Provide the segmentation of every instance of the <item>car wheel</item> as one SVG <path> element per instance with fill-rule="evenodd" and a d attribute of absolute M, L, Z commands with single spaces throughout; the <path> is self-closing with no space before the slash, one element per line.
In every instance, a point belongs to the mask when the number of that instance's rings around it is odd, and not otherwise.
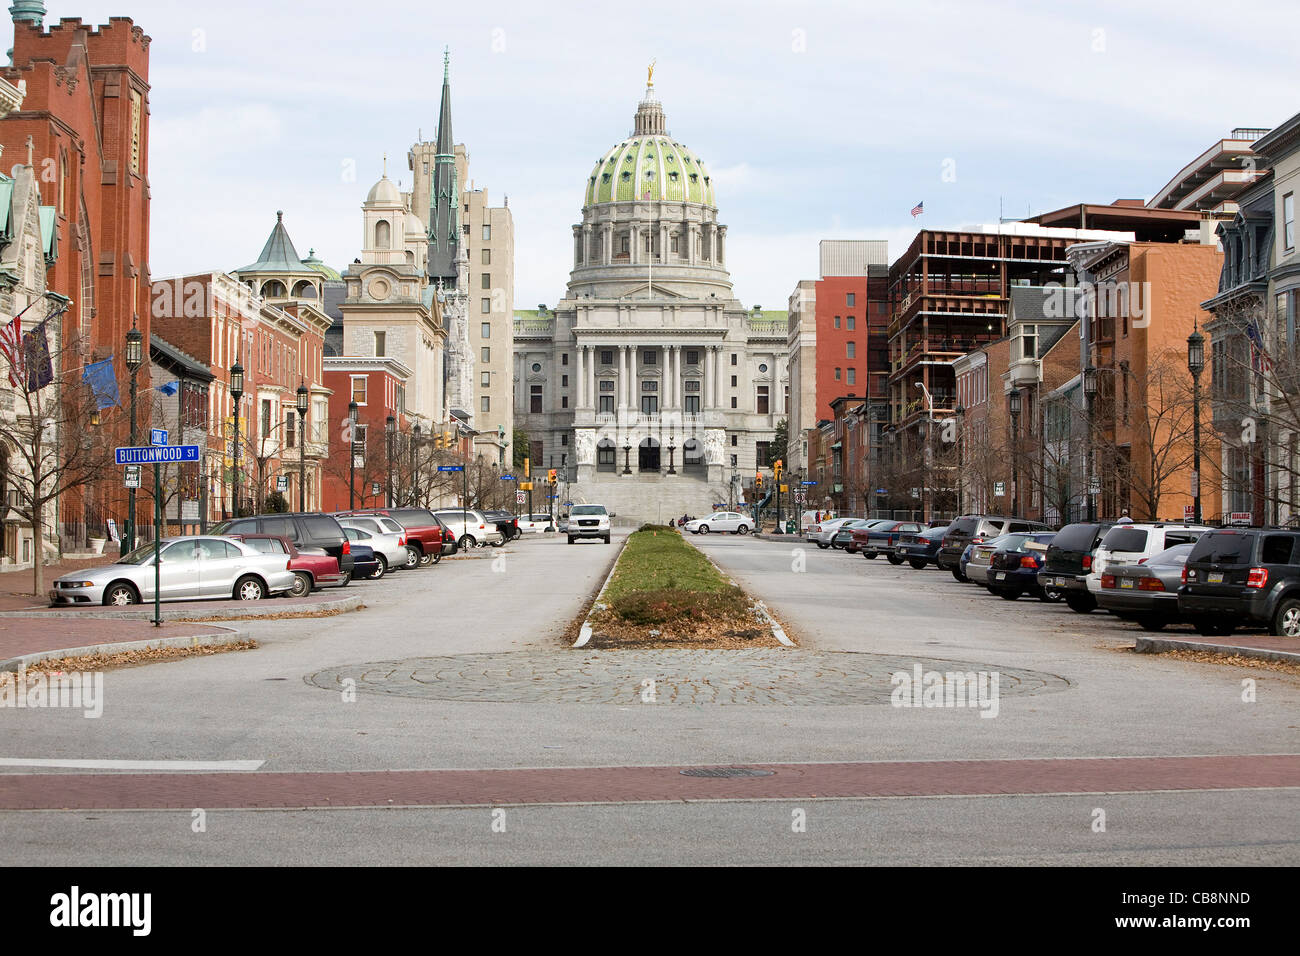
<path fill-rule="evenodd" d="M 467 550 L 476 546 L 476 539 L 472 536 L 467 534 L 459 538 L 458 547 L 463 550 Z"/>
<path fill-rule="evenodd" d="M 960 583 L 965 583 L 969 580 L 965 574 L 958 568 L 953 568 L 951 571 L 953 578 Z"/>
<path fill-rule="evenodd" d="M 294 583 L 288 594 L 292 597 L 304 597 L 311 593 L 312 587 L 311 577 L 305 572 L 294 572 Z"/>
<path fill-rule="evenodd" d="M 741 524 L 738 529 L 737 533 L 743 536 L 748 534 L 749 530 L 747 526 L 743 524 Z"/>
<path fill-rule="evenodd" d="M 570 536 L 567 536 L 567 543 L 570 545 L 574 544 L 575 539 L 572 535 L 568 535 Z"/>
<path fill-rule="evenodd" d="M 886 556 L 889 563 L 895 566 L 901 565 L 905 560 L 895 554 L 888 554 Z"/>
<path fill-rule="evenodd" d="M 874 560 L 877 556 L 876 552 L 861 551 L 862 556 L 867 560 Z"/>
<path fill-rule="evenodd" d="M 381 555 L 377 555 L 377 568 L 370 576 L 371 579 L 379 579 L 385 576 L 388 570 L 386 558 Z"/>
<path fill-rule="evenodd" d="M 236 599 L 243 601 L 252 601 L 261 600 L 266 597 L 266 588 L 260 579 L 250 576 L 245 576 L 236 582 L 233 594 Z"/>
<path fill-rule="evenodd" d="M 506 539 L 503 537 L 501 541 L 493 542 L 491 546 L 494 547 L 501 547 L 505 545 Z"/>
<path fill-rule="evenodd" d="M 342 573 L 342 580 L 338 587 L 345 587 L 349 585 L 352 579 L 353 573 L 350 569 Z"/>
<path fill-rule="evenodd" d="M 604 543 L 608 545 L 609 544 L 611 539 L 609 535 L 605 535 L 603 539 Z"/>
<path fill-rule="evenodd" d="M 928 563 L 927 561 L 920 559 L 912 559 L 908 562 L 913 569 L 918 570 L 922 570 L 926 568 Z"/>
<path fill-rule="evenodd" d="M 1039 599 L 1045 603 L 1053 603 L 1060 602 L 1064 596 L 1064 592 L 1058 589 L 1043 589 L 1039 595 Z"/>
<path fill-rule="evenodd" d="M 1096 609 L 1097 605 L 1096 599 L 1089 593 L 1085 592 L 1072 592 L 1066 594 L 1065 601 L 1068 607 L 1076 613 L 1087 614 Z"/>
<path fill-rule="evenodd" d="M 1270 630 L 1273 635 L 1291 637 L 1300 637 L 1300 600 L 1289 598 L 1281 602 L 1274 616 Z"/>
<path fill-rule="evenodd" d="M 710 530 L 708 525 L 706 524 L 700 526 L 699 531 L 702 534 L 708 534 Z"/>
<path fill-rule="evenodd" d="M 1020 589 L 1002 589 L 994 592 L 1003 599 L 1009 601 L 1017 601 L 1021 595 Z"/>
<path fill-rule="evenodd" d="M 1158 615 L 1143 615 L 1138 618 L 1138 623 L 1144 630 L 1153 632 L 1162 630 L 1168 622 L 1165 617 Z"/>
<path fill-rule="evenodd" d="M 440 562 L 443 556 L 441 545 L 436 550 L 422 559 L 420 563 L 422 567 L 436 564 Z"/>
<path fill-rule="evenodd" d="M 418 548 L 407 544 L 406 548 L 407 556 L 405 566 L 408 570 L 415 569 L 423 565 L 423 556 Z"/>
<path fill-rule="evenodd" d="M 125 583 L 117 583 L 107 589 L 104 596 L 104 604 L 111 606 L 125 606 L 139 603 L 140 599 L 138 592 L 132 585 Z"/>

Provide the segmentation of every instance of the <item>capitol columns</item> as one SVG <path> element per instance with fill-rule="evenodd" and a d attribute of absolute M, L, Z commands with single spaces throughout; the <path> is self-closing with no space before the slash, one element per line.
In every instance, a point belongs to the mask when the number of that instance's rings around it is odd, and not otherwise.
<path fill-rule="evenodd" d="M 584 409 L 587 404 L 587 397 L 586 392 L 587 378 L 585 369 L 586 359 L 586 346 L 578 344 L 575 350 L 576 356 L 576 409 Z"/>
<path fill-rule="evenodd" d="M 618 406 L 620 410 L 626 410 L 628 393 L 627 345 L 619 345 L 618 350 L 618 375 L 617 379 L 618 395 Z"/>

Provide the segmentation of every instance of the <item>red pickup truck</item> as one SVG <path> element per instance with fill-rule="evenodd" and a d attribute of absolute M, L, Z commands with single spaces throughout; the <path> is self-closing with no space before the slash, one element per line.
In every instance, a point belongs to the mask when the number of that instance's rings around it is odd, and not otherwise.
<path fill-rule="evenodd" d="M 425 567 L 439 562 L 444 555 L 455 554 L 457 547 L 456 539 L 450 528 L 443 524 L 429 509 L 414 507 L 395 507 L 338 512 L 335 516 L 366 516 L 383 515 L 391 518 L 403 526 L 407 536 L 407 547 L 412 556 L 406 567 L 411 569 L 417 566 Z"/>
<path fill-rule="evenodd" d="M 343 587 L 350 582 L 351 572 L 340 572 L 337 559 L 322 551 L 299 551 L 289 539 L 274 535 L 236 534 L 227 536 L 240 541 L 261 552 L 272 554 L 287 554 L 289 558 L 288 569 L 294 573 L 295 581 L 293 588 L 287 594 L 292 597 L 302 597 L 322 587 Z"/>

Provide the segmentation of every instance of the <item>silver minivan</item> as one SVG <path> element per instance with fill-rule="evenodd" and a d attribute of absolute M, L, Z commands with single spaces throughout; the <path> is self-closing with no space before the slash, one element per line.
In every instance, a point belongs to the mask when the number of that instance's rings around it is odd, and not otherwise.
<path fill-rule="evenodd" d="M 504 543 L 504 534 L 480 512 L 473 509 L 447 509 L 434 511 L 435 515 L 451 529 L 457 540 L 458 548 L 462 549 L 485 545 L 499 545 Z"/>

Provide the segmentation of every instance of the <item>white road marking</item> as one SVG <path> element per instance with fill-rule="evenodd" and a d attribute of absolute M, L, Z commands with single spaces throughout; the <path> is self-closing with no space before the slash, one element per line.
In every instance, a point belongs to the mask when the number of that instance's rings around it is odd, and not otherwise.
<path fill-rule="evenodd" d="M 57 759 L 0 757 L 0 767 L 20 767 L 105 770 L 156 771 L 255 771 L 265 764 L 264 760 L 227 760 L 223 761 L 173 760 L 82 759 Z"/>

